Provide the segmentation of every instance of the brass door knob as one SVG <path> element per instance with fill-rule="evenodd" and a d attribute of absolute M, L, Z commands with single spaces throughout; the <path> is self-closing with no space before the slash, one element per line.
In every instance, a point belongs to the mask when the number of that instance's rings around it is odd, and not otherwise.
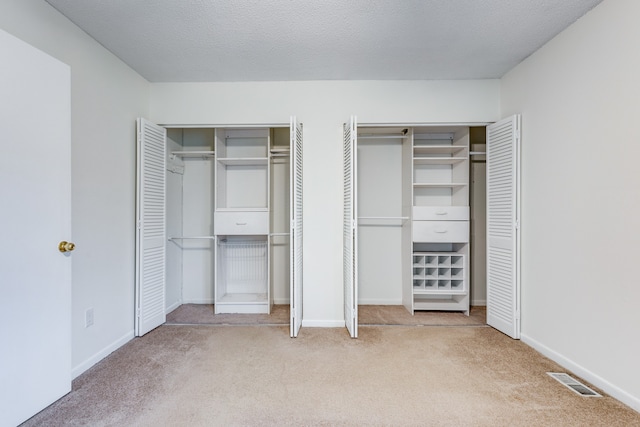
<path fill-rule="evenodd" d="M 69 252 L 74 250 L 75 248 L 75 244 L 71 242 L 63 241 L 62 240 L 59 244 L 58 248 L 60 252 Z"/>

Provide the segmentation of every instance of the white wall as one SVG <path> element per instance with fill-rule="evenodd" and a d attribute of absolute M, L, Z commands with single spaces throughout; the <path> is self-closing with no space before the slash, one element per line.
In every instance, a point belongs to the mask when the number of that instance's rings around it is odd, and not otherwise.
<path fill-rule="evenodd" d="M 357 115 L 360 123 L 487 123 L 499 119 L 499 81 L 492 80 L 474 81 L 352 81 L 224 83 L 159 83 L 151 85 L 150 119 L 160 124 L 269 124 L 288 123 L 289 115 L 296 115 L 304 127 L 304 278 L 303 325 L 308 326 L 339 326 L 344 324 L 342 278 L 342 125 L 353 114 Z"/>
<path fill-rule="evenodd" d="M 640 411 L 640 382 L 638 377 L 640 310 L 640 289 L 637 270 L 640 239 L 640 194 L 639 190 L 640 128 L 637 121 L 640 116 L 640 54 L 640 27 L 637 23 L 640 5 L 636 0 L 606 0 L 505 76 L 502 81 L 502 116 L 522 112 L 522 336 L 524 340 L 636 409 Z"/>
<path fill-rule="evenodd" d="M 72 143 L 72 234 L 77 247 L 73 254 L 72 323 L 73 348 L 72 353 L 72 369 L 75 377 L 133 336 L 134 271 L 135 165 L 135 117 L 147 115 L 149 84 L 142 78 L 42 0 L 3 0 L 0 4 L 0 28 L 70 65 L 71 69 Z M 87 308 L 94 308 L 94 326 L 84 329 L 84 313 Z"/>
<path fill-rule="evenodd" d="M 523 339 L 640 410 L 640 385 L 635 375 L 640 346 L 637 336 L 640 314 L 635 306 L 640 297 L 640 290 L 632 267 L 640 238 L 640 202 L 635 187 L 640 131 L 633 121 L 638 115 L 640 58 L 637 54 L 640 30 L 633 20 L 640 14 L 640 4 L 634 0 L 607 0 L 507 75 L 502 81 L 313 82 L 149 84 L 42 0 L 5 0 L 0 3 L 0 28 L 72 66 L 72 103 L 73 240 L 79 245 L 73 260 L 73 369 L 76 376 L 133 336 L 135 169 L 134 119 L 142 115 L 164 124 L 218 124 L 285 123 L 293 113 L 304 123 L 305 151 L 305 314 L 305 325 L 339 325 L 343 322 L 341 237 L 342 219 L 342 123 L 355 113 L 361 123 L 490 122 L 517 111 L 523 114 L 523 294 L 522 323 Z M 84 329 L 84 312 L 88 308 L 95 309 L 95 326 Z"/>

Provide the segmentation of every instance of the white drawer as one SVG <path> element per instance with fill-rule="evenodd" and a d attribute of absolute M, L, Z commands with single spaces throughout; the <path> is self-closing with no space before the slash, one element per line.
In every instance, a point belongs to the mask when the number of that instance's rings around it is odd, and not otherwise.
<path fill-rule="evenodd" d="M 214 221 L 214 234 L 219 235 L 261 235 L 269 233 L 269 212 L 260 212 L 226 211 L 224 212 L 215 212 Z"/>
<path fill-rule="evenodd" d="M 448 221 L 454 220 L 459 221 L 469 221 L 469 206 L 414 206 L 412 220 L 419 220 Z"/>
<path fill-rule="evenodd" d="M 412 236 L 414 242 L 418 242 L 453 243 L 465 243 L 469 242 L 469 221 L 413 221 Z"/>

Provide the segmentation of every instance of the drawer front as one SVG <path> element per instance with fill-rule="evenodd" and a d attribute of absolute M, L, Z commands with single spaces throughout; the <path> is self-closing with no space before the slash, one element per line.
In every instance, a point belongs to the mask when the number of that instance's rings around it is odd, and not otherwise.
<path fill-rule="evenodd" d="M 455 220 L 458 221 L 469 221 L 469 206 L 413 206 L 413 220 L 447 221 Z"/>
<path fill-rule="evenodd" d="M 269 233 L 269 212 L 216 212 L 214 218 L 214 233 L 217 235 L 261 235 Z"/>
<path fill-rule="evenodd" d="M 469 221 L 413 221 L 413 225 L 412 234 L 414 242 L 455 243 L 469 243 Z"/>

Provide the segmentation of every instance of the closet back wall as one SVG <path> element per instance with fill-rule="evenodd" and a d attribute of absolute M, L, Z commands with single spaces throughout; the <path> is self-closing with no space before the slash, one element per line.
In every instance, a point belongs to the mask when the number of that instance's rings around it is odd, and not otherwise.
<path fill-rule="evenodd" d="M 344 325 L 342 277 L 342 125 L 352 115 L 357 115 L 359 123 L 484 123 L 496 121 L 500 117 L 499 80 L 478 80 L 474 81 L 342 81 L 215 83 L 151 83 L 150 120 L 163 125 L 202 125 L 207 124 L 226 125 L 287 123 L 291 114 L 304 124 L 304 255 L 303 326 L 339 326 Z"/>
<path fill-rule="evenodd" d="M 403 255 L 410 256 L 402 251 L 402 223 L 397 220 L 376 220 L 360 220 L 358 230 L 358 304 L 395 305 L 402 305 L 403 282 Z M 359 138 L 357 152 L 358 169 L 357 174 L 358 183 L 357 194 L 358 217 L 401 217 L 403 212 L 402 147 L 402 139 L 373 139 Z"/>
<path fill-rule="evenodd" d="M 186 236 L 207 236 L 213 234 L 213 214 L 214 170 L 212 157 L 177 157 L 169 154 L 173 151 L 209 151 L 213 149 L 214 129 L 210 128 L 200 129 L 171 129 L 167 130 L 168 156 L 167 189 L 167 237 Z M 211 240 L 201 239 L 172 240 L 167 246 L 167 266 L 166 305 L 168 312 L 182 303 L 212 304 L 214 299 L 213 294 L 213 245 Z"/>

